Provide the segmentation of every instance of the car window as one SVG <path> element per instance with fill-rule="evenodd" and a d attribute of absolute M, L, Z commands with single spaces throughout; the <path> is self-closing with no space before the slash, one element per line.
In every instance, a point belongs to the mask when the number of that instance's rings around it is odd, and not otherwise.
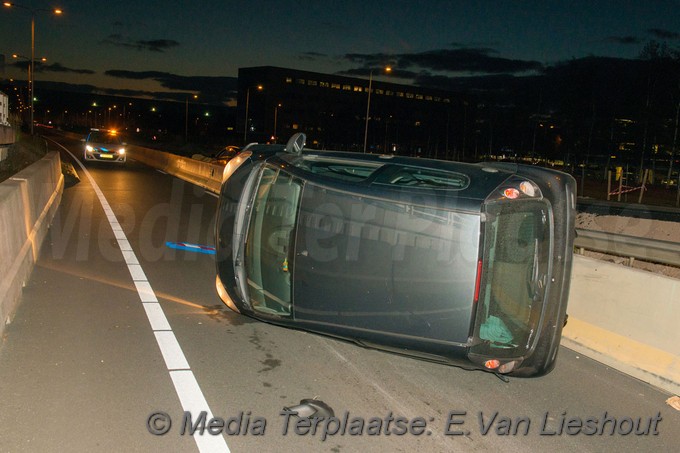
<path fill-rule="evenodd" d="M 248 289 L 251 305 L 254 310 L 265 313 L 281 315 L 289 315 L 291 311 L 291 297 L 290 256 L 296 217 L 302 188 L 302 181 L 271 167 L 264 167 L 253 205 L 253 210 L 246 238 L 246 270 L 248 277 Z"/>

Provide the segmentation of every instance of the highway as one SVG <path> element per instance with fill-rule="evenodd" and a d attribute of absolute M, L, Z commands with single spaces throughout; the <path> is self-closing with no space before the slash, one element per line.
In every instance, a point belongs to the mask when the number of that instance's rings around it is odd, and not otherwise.
<path fill-rule="evenodd" d="M 469 371 L 363 348 L 347 342 L 258 322 L 228 310 L 216 296 L 213 255 L 167 248 L 167 240 L 213 246 L 213 224 L 217 200 L 215 195 L 132 160 L 124 166 L 76 166 L 82 182 L 65 189 L 62 204 L 49 233 L 18 310 L 0 345 L 0 452 L 162 451 L 173 452 L 220 451 L 246 452 L 313 451 L 346 452 L 389 451 L 645 451 L 676 452 L 680 445 L 680 413 L 664 403 L 670 395 L 565 348 L 560 349 L 556 370 L 543 378 L 502 380 L 489 373 Z M 338 423 L 311 427 L 285 415 L 284 408 L 315 397 L 333 408 Z M 190 435 L 189 431 L 200 426 L 199 414 L 184 409 L 208 404 L 217 434 Z M 73 161 L 68 151 L 79 157 L 81 142 L 55 136 L 63 160 Z M 151 415 L 161 413 L 150 424 L 155 430 L 164 427 L 166 413 L 173 421 L 166 435 L 151 434 L 148 424 Z"/>

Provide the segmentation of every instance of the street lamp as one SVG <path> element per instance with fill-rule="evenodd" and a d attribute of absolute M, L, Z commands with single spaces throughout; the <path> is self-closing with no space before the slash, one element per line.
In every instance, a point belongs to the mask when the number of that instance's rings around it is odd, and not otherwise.
<path fill-rule="evenodd" d="M 371 68 L 369 75 L 369 82 L 368 91 L 367 104 L 365 124 L 365 128 L 364 145 L 363 152 L 366 153 L 367 151 L 367 144 L 368 126 L 370 114 L 370 104 L 372 89 L 372 77 L 373 71 Z M 384 68 L 386 73 L 391 72 L 392 68 L 388 66 Z"/>
<path fill-rule="evenodd" d="M 37 12 L 44 11 L 59 15 L 64 12 L 58 8 L 53 9 L 33 8 L 11 2 L 3 2 L 3 6 L 11 8 L 15 7 L 27 10 L 31 13 L 31 54 L 30 63 L 29 86 L 31 104 L 30 105 L 30 132 L 32 136 L 34 133 L 34 75 L 35 45 L 35 16 Z"/>
<path fill-rule="evenodd" d="M 250 87 L 247 88 L 246 97 L 245 119 L 244 135 L 244 139 L 243 141 L 245 146 L 247 143 L 248 119 L 249 101 L 249 97 Z M 257 85 L 256 87 L 258 91 L 262 91 L 263 90 L 263 86 L 261 85 Z"/>
<path fill-rule="evenodd" d="M 275 105 L 274 120 L 274 131 L 273 135 L 274 143 L 278 142 L 277 141 L 277 121 L 278 109 L 283 106 L 282 105 L 281 103 L 277 103 L 276 107 Z"/>
<path fill-rule="evenodd" d="M 189 96 L 186 97 L 185 110 L 185 142 L 188 143 L 188 114 Z M 197 99 L 199 95 L 194 94 L 192 99 Z"/>
<path fill-rule="evenodd" d="M 31 81 L 33 72 L 32 69 L 31 58 L 22 55 L 16 54 L 12 54 L 13 59 L 21 59 L 25 60 L 29 63 L 27 67 L 27 72 L 29 83 L 29 94 L 31 97 L 33 100 L 33 96 L 30 92 L 30 88 L 32 85 Z M 46 62 L 48 58 L 42 57 L 40 59 L 41 62 Z M 31 105 L 33 105 L 33 103 L 31 100 Z"/>

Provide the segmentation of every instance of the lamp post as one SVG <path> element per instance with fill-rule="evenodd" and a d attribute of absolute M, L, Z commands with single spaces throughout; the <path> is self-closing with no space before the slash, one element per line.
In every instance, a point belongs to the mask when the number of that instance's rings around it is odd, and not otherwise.
<path fill-rule="evenodd" d="M 244 137 L 243 141 L 245 146 L 247 143 L 248 120 L 249 100 L 250 86 L 249 88 L 248 86 L 246 93 L 246 101 L 245 116 Z M 258 91 L 262 91 L 263 90 L 263 86 L 261 85 L 257 85 L 256 87 Z"/>
<path fill-rule="evenodd" d="M 274 120 L 274 134 L 273 132 L 274 143 L 277 143 L 277 119 L 278 111 L 279 107 L 283 107 L 281 103 L 277 103 L 276 107 L 275 105 Z"/>
<path fill-rule="evenodd" d="M 186 97 L 185 110 L 185 142 L 188 143 L 188 114 L 189 96 Z M 197 99 L 199 95 L 194 94 L 192 99 Z"/>
<path fill-rule="evenodd" d="M 34 65 L 32 63 L 32 59 L 29 57 L 17 54 L 12 54 L 13 59 L 21 59 L 25 60 L 29 63 L 27 67 L 27 74 L 29 82 L 29 93 L 31 101 L 29 105 L 33 106 L 33 95 L 31 91 L 31 87 L 33 86 L 32 80 L 33 69 Z M 41 56 L 40 61 L 42 62 L 46 62 L 47 58 Z M 33 122 L 31 119 L 31 123 Z"/>
<path fill-rule="evenodd" d="M 58 15 L 62 14 L 62 10 L 58 8 L 53 9 L 33 8 L 11 2 L 3 2 L 3 6 L 11 8 L 15 7 L 27 10 L 31 13 L 31 49 L 30 68 L 29 81 L 30 103 L 30 132 L 32 136 L 34 133 L 34 71 L 35 49 L 35 17 L 37 12 L 45 11 Z"/>
<path fill-rule="evenodd" d="M 367 151 L 367 145 L 368 127 L 370 115 L 370 105 L 372 89 L 372 78 L 373 70 L 371 69 L 369 73 L 369 81 L 368 92 L 366 113 L 365 126 L 364 144 L 363 151 L 365 154 Z M 391 72 L 392 68 L 388 66 L 383 69 L 388 73 Z"/>

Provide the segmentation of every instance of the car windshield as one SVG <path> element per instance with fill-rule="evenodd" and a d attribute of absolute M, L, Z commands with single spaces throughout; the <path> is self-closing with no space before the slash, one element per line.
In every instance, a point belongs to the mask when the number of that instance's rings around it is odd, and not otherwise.
<path fill-rule="evenodd" d="M 487 206 L 487 220 L 485 228 L 485 250 L 483 259 L 481 295 L 477 312 L 476 336 L 485 341 L 473 348 L 473 352 L 501 357 L 519 357 L 530 349 L 536 336 L 546 292 L 550 247 L 549 232 L 550 224 L 547 204 L 541 201 L 519 201 L 492 203 Z"/>
<path fill-rule="evenodd" d="M 120 137 L 115 134 L 98 131 L 96 132 L 91 132 L 88 138 L 88 141 L 93 143 L 110 144 L 120 144 L 121 142 Z"/>

